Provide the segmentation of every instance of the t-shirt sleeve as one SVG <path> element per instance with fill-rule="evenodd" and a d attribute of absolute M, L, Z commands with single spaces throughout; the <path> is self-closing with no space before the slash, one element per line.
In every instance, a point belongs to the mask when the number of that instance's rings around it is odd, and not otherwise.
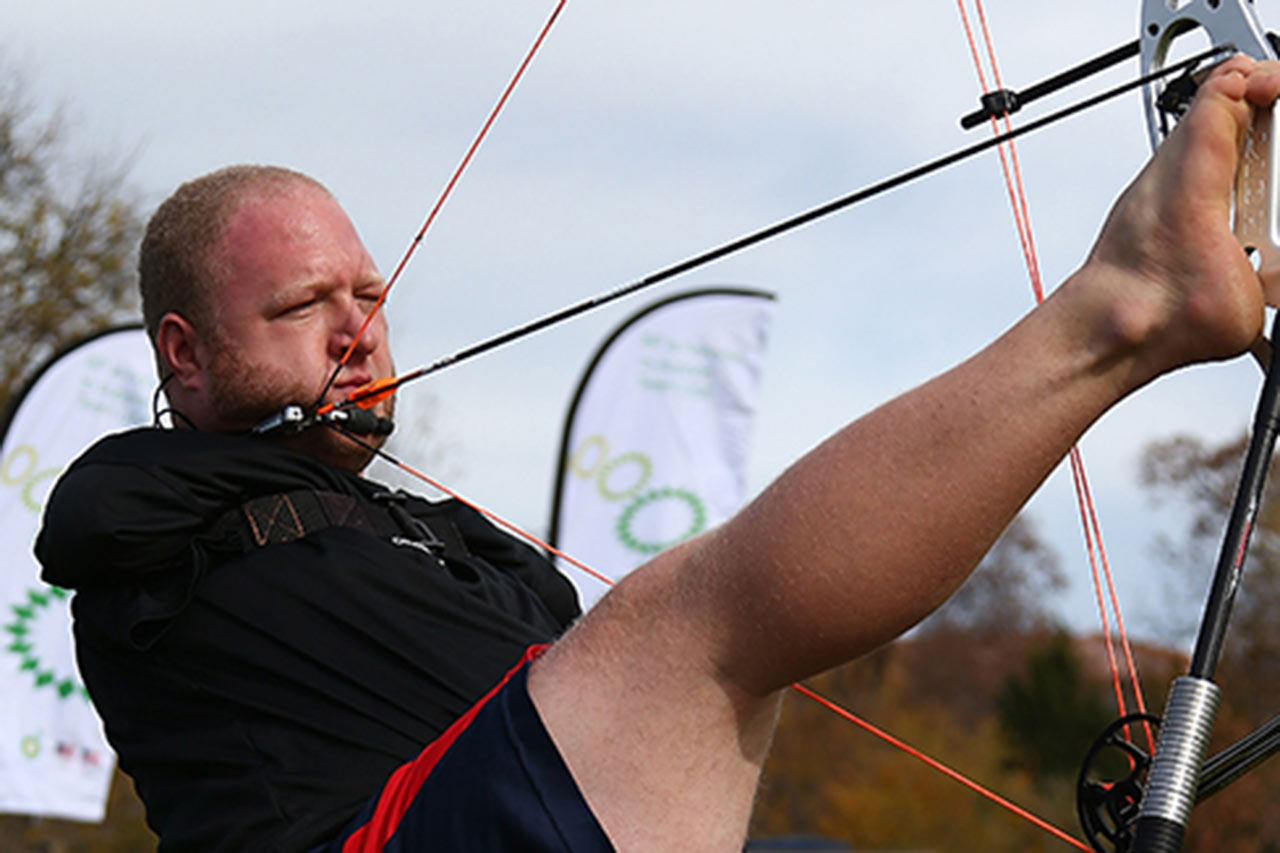
<path fill-rule="evenodd" d="M 57 482 L 46 507 L 42 529 L 36 543 L 36 554 L 44 567 L 44 580 L 62 586 L 73 587 L 142 576 L 181 567 L 189 560 L 190 537 L 204 525 L 204 518 L 186 500 L 144 468 L 110 464 L 87 464 L 73 467 Z"/>

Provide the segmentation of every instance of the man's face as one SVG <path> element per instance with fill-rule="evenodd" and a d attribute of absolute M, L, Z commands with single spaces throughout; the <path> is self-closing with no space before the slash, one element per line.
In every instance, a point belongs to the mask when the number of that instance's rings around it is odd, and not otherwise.
<path fill-rule="evenodd" d="M 202 425 L 215 430 L 244 430 L 288 404 L 312 405 L 377 300 L 383 286 L 382 278 L 345 213 L 329 195 L 301 182 L 269 197 L 250 194 L 231 218 L 213 255 L 218 285 L 213 294 L 214 336 L 209 342 L 208 400 L 216 423 Z M 384 316 L 379 312 L 360 338 L 358 345 L 325 397 L 325 402 L 341 400 L 361 385 L 393 374 Z M 358 471 L 366 464 L 370 453 L 327 427 L 315 427 L 290 440 L 291 445 L 340 467 Z M 373 410 L 390 418 L 393 404 L 389 398 Z"/>

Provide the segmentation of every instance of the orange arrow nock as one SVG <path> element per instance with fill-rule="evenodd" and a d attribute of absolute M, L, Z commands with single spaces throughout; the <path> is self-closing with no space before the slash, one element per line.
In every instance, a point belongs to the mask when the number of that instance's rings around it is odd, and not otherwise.
<path fill-rule="evenodd" d="M 346 402 L 354 404 L 359 408 L 367 410 L 390 396 L 394 393 L 397 387 L 395 376 L 389 376 L 371 382 L 356 389 L 349 394 Z"/>
<path fill-rule="evenodd" d="M 324 415 L 330 413 L 340 406 L 353 405 L 361 409 L 368 410 L 393 394 L 398 387 L 397 376 L 389 376 L 369 382 L 355 389 L 347 395 L 346 399 L 340 403 L 328 403 L 316 410 L 316 415 Z"/>

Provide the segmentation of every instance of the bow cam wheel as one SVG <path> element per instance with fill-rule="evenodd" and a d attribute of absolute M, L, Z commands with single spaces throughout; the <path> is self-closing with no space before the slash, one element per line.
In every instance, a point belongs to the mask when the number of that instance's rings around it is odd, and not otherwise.
<path fill-rule="evenodd" d="M 1077 783 L 1077 813 L 1088 842 L 1097 853 L 1127 853 L 1133 841 L 1133 833 L 1143 796 L 1160 718 L 1150 714 L 1135 713 L 1122 717 L 1111 724 L 1095 741 L 1086 754 Z"/>

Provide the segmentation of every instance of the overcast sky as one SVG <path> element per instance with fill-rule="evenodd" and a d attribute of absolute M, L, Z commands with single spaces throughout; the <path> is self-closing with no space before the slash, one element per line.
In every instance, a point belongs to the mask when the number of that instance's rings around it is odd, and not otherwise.
<path fill-rule="evenodd" d="M 976 105 L 977 85 L 956 7 L 950 0 L 875 3 L 828 0 L 648 0 L 642 3 L 572 1 L 395 292 L 389 306 L 398 365 L 410 368 L 532 317 L 619 284 L 972 141 L 956 120 Z M 39 104 L 65 107 L 75 149 L 126 156 L 149 209 L 186 178 L 234 162 L 277 162 L 309 172 L 329 185 L 348 209 L 385 272 L 393 267 L 554 3 L 549 0 L 471 0 L 465 3 L 377 2 L 175 2 L 44 0 L 7 4 L 0 46 Z M 757 488 L 839 425 L 972 353 L 1026 311 L 1032 301 L 997 160 L 990 154 L 685 277 L 652 293 L 406 388 L 400 402 L 409 423 L 434 399 L 451 482 L 471 497 L 540 532 L 545 530 L 560 420 L 590 349 L 622 318 L 651 299 L 699 285 L 733 283 L 769 288 L 780 295 L 756 436 L 752 482 Z M 1215 440 L 1236 434 L 1248 423 L 1260 376 L 1244 361 L 1185 372 L 1143 391 L 1097 425 L 1083 447 L 1130 619 L 1140 628 L 1162 598 L 1152 593 L 1164 570 L 1150 555 L 1151 540 L 1170 510 L 1153 508 L 1137 488 L 1136 456 L 1146 442 L 1184 430 Z M 1019 146 L 1046 283 L 1060 282 L 1084 256 L 1110 203 L 1149 154 L 1136 93 L 1028 138 Z M 1018 89 L 1136 37 L 1138 4 L 1099 0 L 1059 3 L 989 0 L 987 9 L 1007 85 Z M 1076 627 L 1096 626 L 1068 479 L 1059 473 L 1033 503 L 1032 516 L 1062 555 L 1073 585 L 1056 606 Z M 1137 61 L 1026 110 L 1031 117 L 1136 74 Z M 405 457 L 436 455 L 408 443 Z"/>

